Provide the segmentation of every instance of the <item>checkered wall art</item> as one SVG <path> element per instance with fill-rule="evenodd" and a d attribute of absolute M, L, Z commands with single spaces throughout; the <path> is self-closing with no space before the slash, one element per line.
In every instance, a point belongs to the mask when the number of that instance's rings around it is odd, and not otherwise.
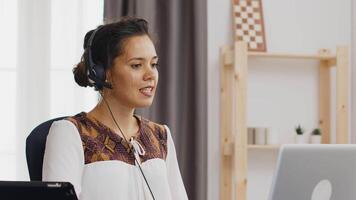
<path fill-rule="evenodd" d="M 259 51 L 264 52 L 267 50 L 265 38 L 264 24 L 263 17 L 262 4 L 261 0 L 232 0 L 233 4 L 233 17 L 234 37 L 235 41 L 243 41 L 247 42 L 249 51 Z"/>

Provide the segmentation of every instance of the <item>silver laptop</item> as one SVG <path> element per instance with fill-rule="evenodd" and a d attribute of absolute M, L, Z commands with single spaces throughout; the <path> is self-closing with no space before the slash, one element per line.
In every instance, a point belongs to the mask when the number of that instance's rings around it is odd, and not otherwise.
<path fill-rule="evenodd" d="M 356 145 L 344 144 L 346 145 L 322 145 L 306 144 L 304 145 L 286 145 L 282 146 L 279 155 L 277 166 L 270 193 L 269 200 L 356 200 Z"/>

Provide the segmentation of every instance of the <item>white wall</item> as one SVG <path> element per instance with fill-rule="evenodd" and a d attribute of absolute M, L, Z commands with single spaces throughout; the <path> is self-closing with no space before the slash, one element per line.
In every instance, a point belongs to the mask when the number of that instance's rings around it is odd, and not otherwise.
<path fill-rule="evenodd" d="M 318 73 L 317 62 L 313 61 L 270 59 L 249 59 L 248 100 L 248 126 L 258 126 L 271 127 L 279 136 L 280 142 L 293 142 L 294 128 L 297 124 L 301 124 L 309 131 L 318 126 Z M 336 45 L 351 45 L 351 0 L 345 0 L 276 0 L 272 1 L 264 0 L 263 4 L 264 18 L 268 52 L 316 53 L 320 48 L 328 48 L 335 52 Z M 230 0 L 208 0 L 208 129 L 208 146 L 208 194 L 209 200 L 219 199 L 219 123 L 219 49 L 222 45 L 231 44 L 232 38 L 231 23 L 232 25 Z M 278 151 L 274 150 L 249 150 L 249 188 L 248 195 L 250 200 L 261 200 L 266 199 L 268 193 Z M 334 80 L 335 71 L 332 72 Z M 336 126 L 332 124 L 332 130 Z M 333 98 L 332 103 L 336 102 Z"/>

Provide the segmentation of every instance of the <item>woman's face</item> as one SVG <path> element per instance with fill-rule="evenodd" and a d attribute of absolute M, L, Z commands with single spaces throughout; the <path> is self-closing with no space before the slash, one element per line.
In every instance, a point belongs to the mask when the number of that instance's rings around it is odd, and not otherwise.
<path fill-rule="evenodd" d="M 114 59 L 114 65 L 108 73 L 108 80 L 112 85 L 113 89 L 109 91 L 113 97 L 126 107 L 133 108 L 146 107 L 151 105 L 154 98 L 155 93 L 158 80 L 158 72 L 157 68 L 158 58 L 155 48 L 151 40 L 146 34 L 142 36 L 134 36 L 127 39 L 124 43 L 124 50 L 122 54 Z"/>

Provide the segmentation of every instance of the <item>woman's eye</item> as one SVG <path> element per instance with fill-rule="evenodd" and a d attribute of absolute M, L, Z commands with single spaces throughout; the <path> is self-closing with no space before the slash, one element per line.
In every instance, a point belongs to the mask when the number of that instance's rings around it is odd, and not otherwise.
<path fill-rule="evenodd" d="M 135 69 L 141 67 L 141 64 L 132 64 L 131 67 Z"/>
<path fill-rule="evenodd" d="M 153 68 L 157 68 L 158 67 L 158 63 L 153 63 L 152 66 Z"/>

